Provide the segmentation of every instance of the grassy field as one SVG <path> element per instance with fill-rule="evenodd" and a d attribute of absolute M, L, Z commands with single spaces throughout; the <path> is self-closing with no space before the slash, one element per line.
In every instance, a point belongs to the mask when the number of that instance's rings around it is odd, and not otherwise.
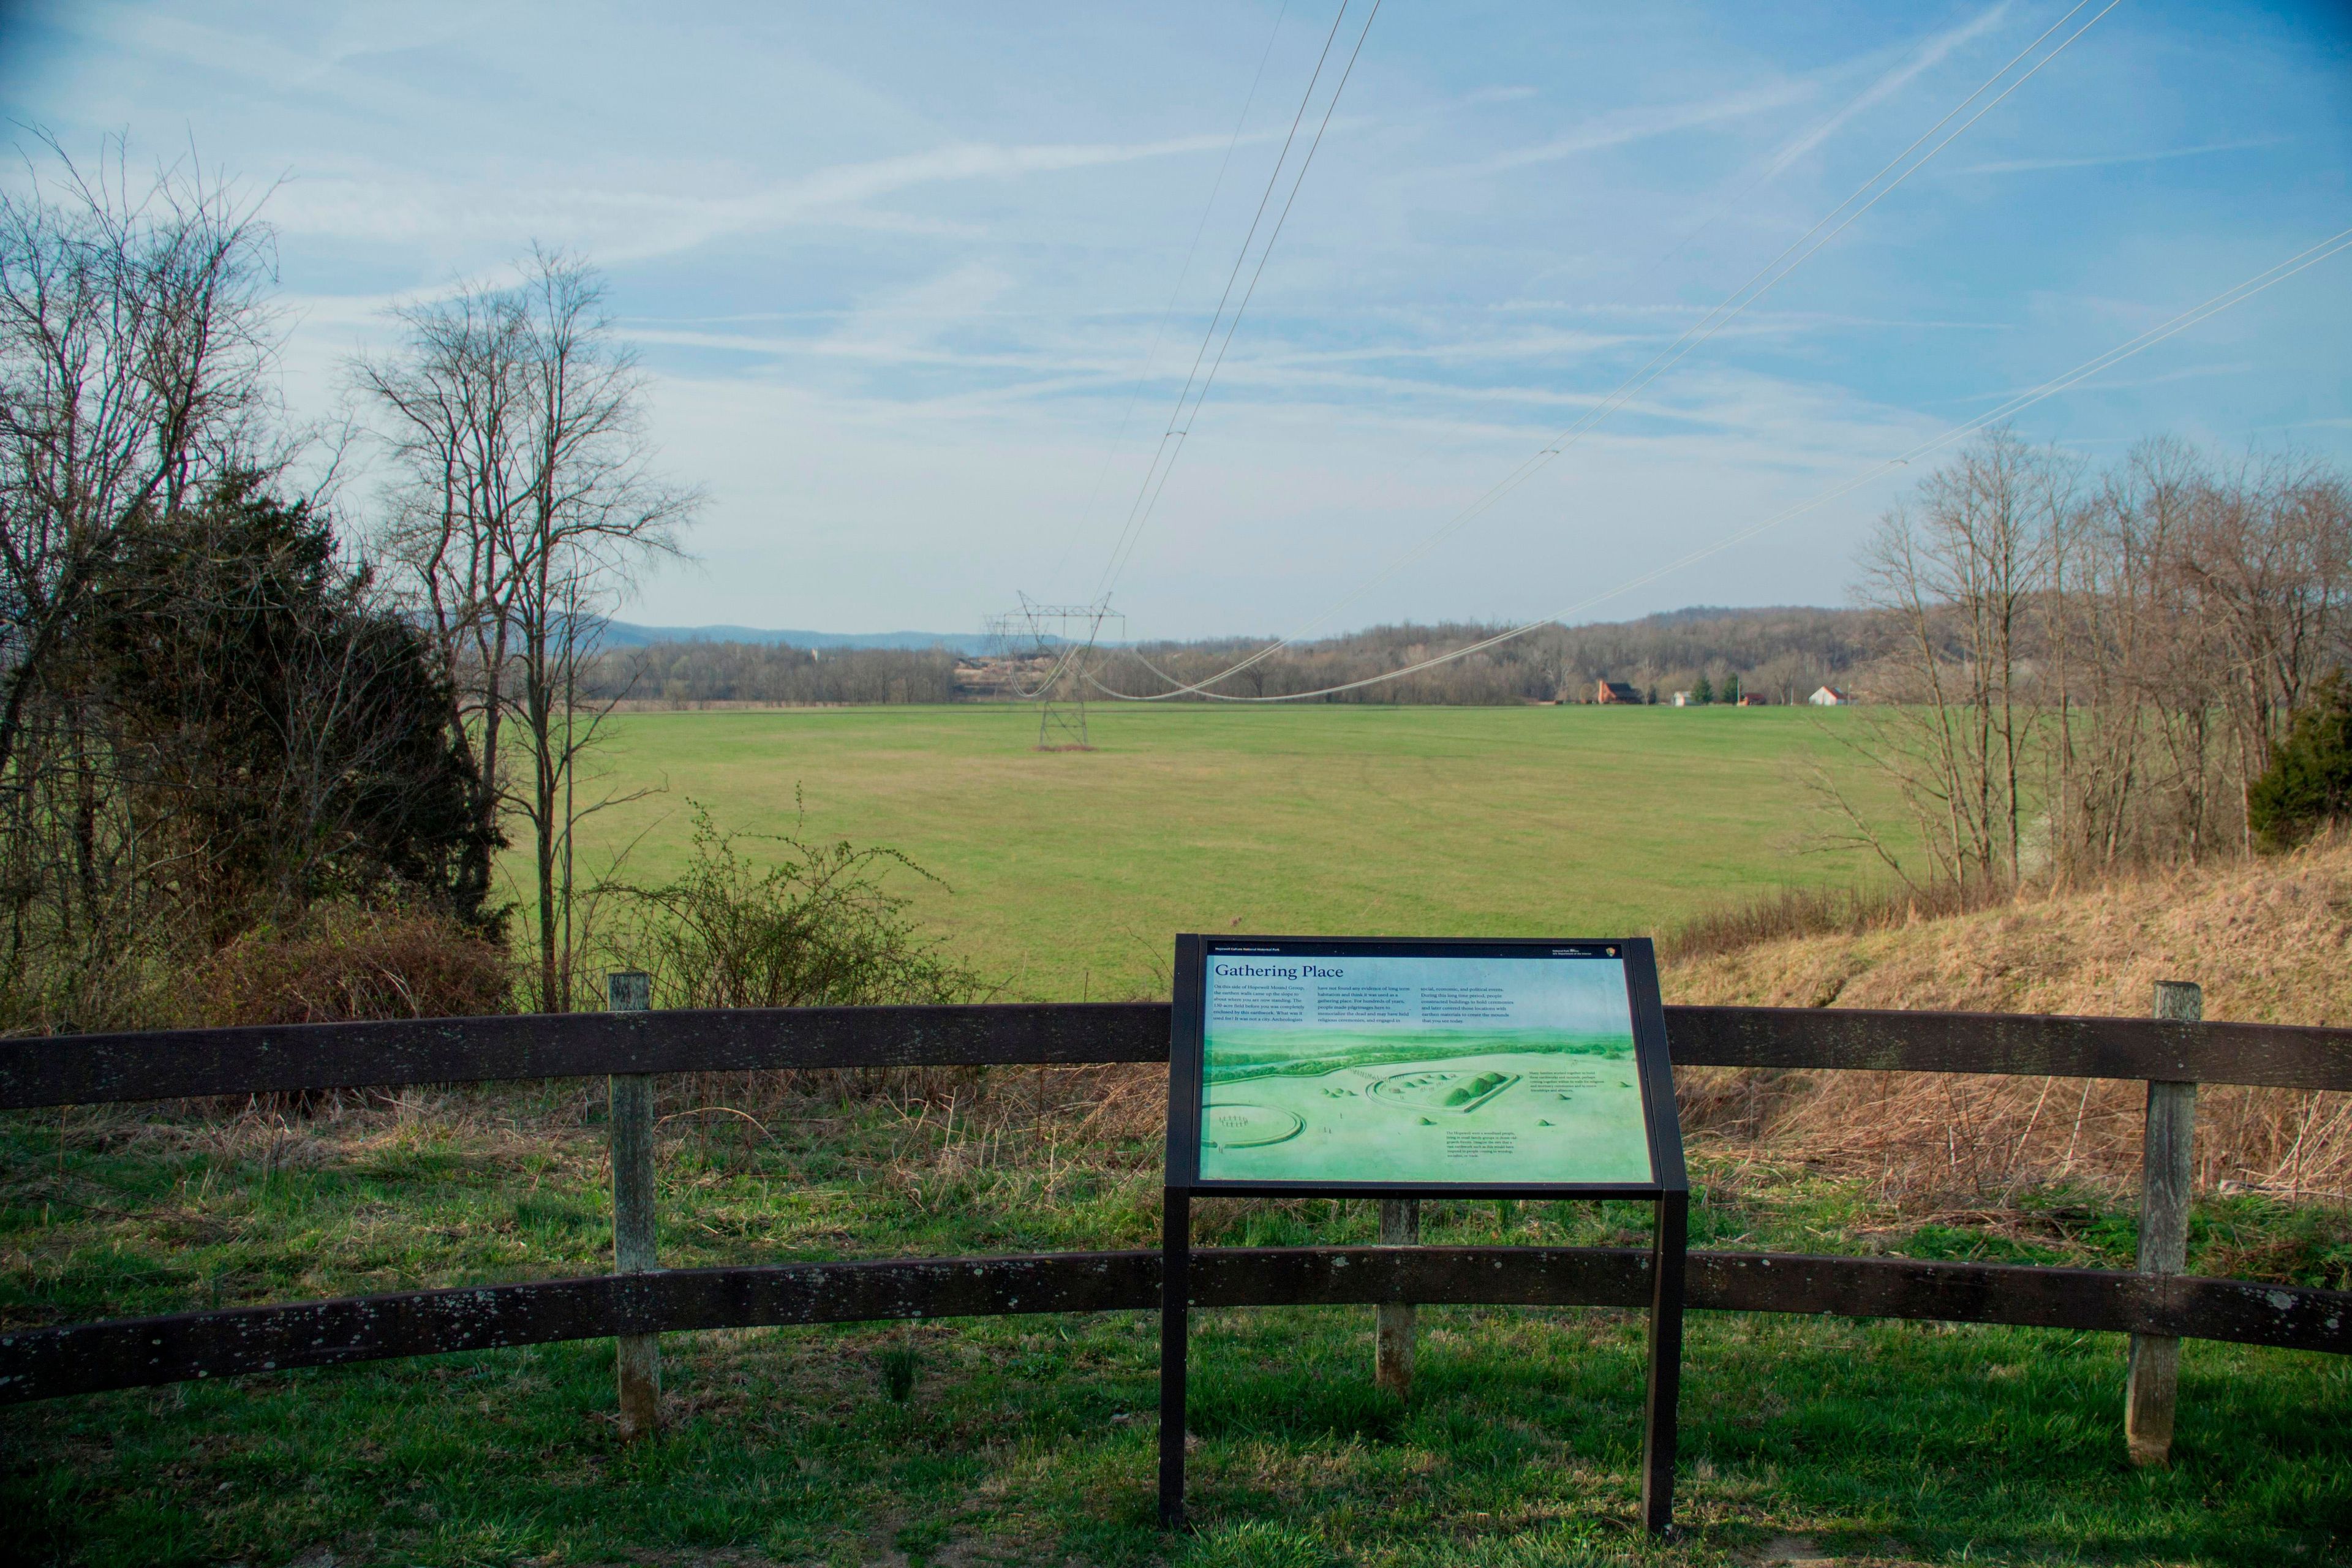
<path fill-rule="evenodd" d="M 1877 797 L 1836 737 L 1857 721 L 1852 712 L 1787 709 L 1286 707 L 1269 710 L 1161 707 L 1097 711 L 1093 753 L 1037 753 L 1029 710 L 967 707 L 619 714 L 612 721 L 600 790 L 659 792 L 598 815 L 583 832 L 583 865 L 599 866 L 625 847 L 627 877 L 656 879 L 676 870 L 686 849 L 691 800 L 732 831 L 789 831 L 800 791 L 809 834 L 896 846 L 945 881 L 951 892 L 904 879 L 924 921 L 964 958 L 1021 994 L 1049 1000 L 1163 995 L 1171 936 L 1177 930 L 1441 934 L 1617 934 L 1645 931 L 1769 886 L 1851 880 L 1874 869 L 1849 853 L 1794 854 L 1799 841 L 1825 823 L 1802 785 L 1803 770 L 1821 764 L 1866 798 Z"/>
<path fill-rule="evenodd" d="M 2124 1343 L 2114 1335 L 1696 1313 L 1685 1363 L 1680 1544 L 1653 1549 L 1636 1530 L 1642 1319 L 1618 1310 L 1423 1310 L 1419 1382 L 1406 1402 L 1373 1391 L 1368 1310 L 1203 1311 L 1195 1321 L 1193 1537 L 1165 1539 L 1152 1526 L 1156 1318 L 1132 1314 L 674 1335 L 665 1342 L 669 1431 L 635 1448 L 614 1440 L 610 1343 L 559 1345 L 128 1392 L 9 1408 L 0 1482 L 11 1561 L 89 1564 L 875 1563 L 1465 1568 L 1654 1563 L 1720 1568 L 1779 1551 L 1853 1563 L 2330 1563 L 2352 1547 L 2352 1362 L 2199 1342 L 2186 1347 L 2177 1464 L 2151 1473 L 2125 1465 L 2119 1428 Z M 0 1122 L 0 1316 L 15 1323 L 598 1270 L 608 1266 L 608 1212 L 596 1098 L 575 1085 L 411 1100 L 310 1125 L 152 1123 L 119 1111 Z M 672 1080 L 662 1142 L 661 1251 L 669 1265 L 1153 1245 L 1160 1194 L 1148 1073 L 1011 1076 L 959 1112 L 776 1097 L 740 1100 L 760 1118 L 694 1114 L 693 1086 Z M 1693 1245 L 2130 1265 L 2130 1214 L 2095 1189 L 2041 1194 L 2006 1227 L 1956 1226 L 1876 1207 L 1858 1187 L 1701 1147 Z M 2347 1264 L 2343 1213 L 2237 1196 L 2199 1205 L 2190 1265 L 2341 1287 Z M 1647 1220 L 1633 1205 L 1432 1204 L 1426 1240 L 1636 1244 Z M 1371 1205 L 1308 1202 L 1203 1205 L 1205 1244 L 1370 1241 Z M 891 1397 L 887 1361 L 911 1351 L 918 1371 L 909 1397 Z"/>

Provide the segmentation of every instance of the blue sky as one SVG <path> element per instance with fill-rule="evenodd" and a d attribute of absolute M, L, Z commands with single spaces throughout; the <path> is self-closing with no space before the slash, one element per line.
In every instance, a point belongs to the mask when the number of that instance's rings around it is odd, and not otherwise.
<path fill-rule="evenodd" d="M 1345 598 L 1332 621 L 1532 616 L 1593 597 L 1829 488 L 2352 225 L 2352 19 L 2345 7 L 2122 5 L 1755 306 L 1445 545 L 1360 593 L 1364 582 L 1577 419 L 2063 15 L 2067 4 L 1571 6 L 1386 0 L 1178 467 L 1114 590 L 1134 636 L 1296 631 Z M 654 426 L 671 471 L 710 492 L 693 564 L 648 580 L 627 613 L 658 623 L 970 630 L 1020 593 L 1076 599 L 1096 589 L 1332 19 L 1338 0 L 1165 5 L 543 6 L 482 4 L 29 6 L 11 12 L 0 52 L 7 111 L 87 154 L 115 131 L 150 157 L 194 149 L 272 194 L 290 327 L 284 360 L 296 408 L 326 412 L 349 354 L 384 342 L 387 306 L 502 270 L 533 241 L 579 249 L 607 269 L 614 309 L 654 376 Z M 2153 432 L 2352 458 L 2352 254 L 2344 255 L 2020 416 L 2021 431 L 2105 458 Z M 1582 613 L 1611 619 L 1679 605 L 1841 601 L 1855 539 L 1900 489 L 1901 472 Z"/>

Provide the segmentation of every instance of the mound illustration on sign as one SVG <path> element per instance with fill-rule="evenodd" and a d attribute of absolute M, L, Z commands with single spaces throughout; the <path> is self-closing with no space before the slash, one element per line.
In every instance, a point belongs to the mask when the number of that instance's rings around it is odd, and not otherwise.
<path fill-rule="evenodd" d="M 1616 961 L 1351 956 L 1327 963 L 1211 962 L 1205 1009 L 1200 1176 L 1208 1181 L 1455 1183 L 1641 1183 L 1652 1176 L 1623 969 Z"/>

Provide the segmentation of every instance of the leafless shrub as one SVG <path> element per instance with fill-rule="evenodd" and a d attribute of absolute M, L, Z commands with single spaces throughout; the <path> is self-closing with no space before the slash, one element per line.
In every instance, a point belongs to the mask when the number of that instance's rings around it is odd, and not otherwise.
<path fill-rule="evenodd" d="M 660 884 L 612 881 L 597 888 L 601 949 L 614 968 L 642 969 L 651 976 L 654 1005 L 664 1007 L 762 1007 L 967 1002 L 994 992 L 982 975 L 945 955 L 907 914 L 909 900 L 888 882 L 892 873 L 929 876 L 900 853 L 883 847 L 726 831 L 698 804 L 689 863 L 677 878 Z M 838 1095 L 911 1097 L 926 1102 L 967 1092 L 980 1077 L 975 1068 L 846 1069 L 798 1075 L 797 1084 L 822 1082 Z"/>
<path fill-rule="evenodd" d="M 211 1026 L 473 1016 L 508 1011 L 512 975 L 506 950 L 442 916 L 423 912 L 389 912 L 320 905 L 291 930 L 264 928 L 247 933 L 220 950 L 203 967 L 199 982 L 202 1021 Z"/>

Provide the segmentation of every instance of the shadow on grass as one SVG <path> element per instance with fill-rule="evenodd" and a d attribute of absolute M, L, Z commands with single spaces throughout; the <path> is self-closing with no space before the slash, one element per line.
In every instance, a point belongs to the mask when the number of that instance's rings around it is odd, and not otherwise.
<path fill-rule="evenodd" d="M 614 1435 L 609 1345 L 551 1346 L 61 1401 L 11 1410 L 1 1492 L 20 1560 L 86 1565 L 283 1562 L 323 1545 L 343 1564 L 737 1559 L 861 1561 L 894 1547 L 911 1560 L 1312 1568 L 1339 1561 L 1452 1568 L 1621 1562 L 1727 1565 L 1777 1535 L 1803 1535 L 1832 1553 L 1930 1562 L 2340 1563 L 2352 1535 L 2352 1371 L 2332 1357 L 2189 1345 L 2177 1464 L 2155 1472 L 2126 1467 L 2119 1443 L 2122 1342 L 2109 1335 L 1703 1315 L 1693 1320 L 1686 1373 L 1680 1510 L 1689 1539 L 1654 1550 L 1634 1529 L 1643 1352 L 1636 1314 L 1500 1309 L 1423 1310 L 1420 1383 L 1409 1402 L 1370 1389 L 1369 1313 L 1339 1308 L 1209 1313 L 1195 1343 L 1193 1535 L 1171 1543 L 1152 1528 L 1156 1320 L 1150 1313 L 920 1325 L 921 1378 L 898 1401 L 875 1369 L 906 1328 L 769 1331 L 670 1337 L 665 1350 L 671 1426 L 657 1441 L 625 1447 Z"/>

